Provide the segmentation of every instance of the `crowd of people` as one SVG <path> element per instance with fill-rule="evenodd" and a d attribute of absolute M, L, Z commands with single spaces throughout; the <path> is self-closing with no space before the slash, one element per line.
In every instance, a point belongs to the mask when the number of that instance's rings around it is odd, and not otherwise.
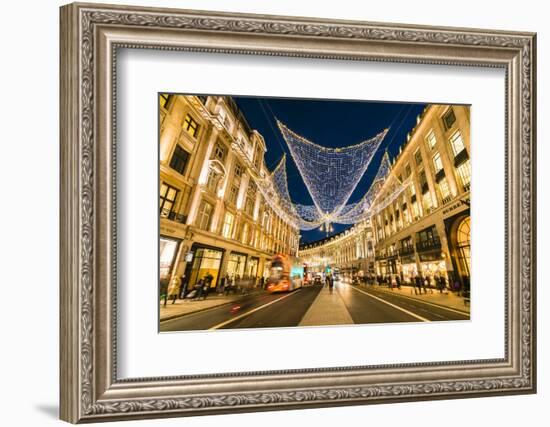
<path fill-rule="evenodd" d="M 179 299 L 195 301 L 200 300 L 206 300 L 210 293 L 214 292 L 219 295 L 229 296 L 231 294 L 245 294 L 256 288 L 265 289 L 266 281 L 264 277 L 257 278 L 244 276 L 227 274 L 219 280 L 215 289 L 212 285 L 214 278 L 211 273 L 206 273 L 203 277 L 199 278 L 193 286 L 188 288 L 188 281 L 186 275 L 178 276 L 174 276 L 170 281 L 160 280 L 160 297 L 165 307 L 169 299 L 174 304 Z"/>
<path fill-rule="evenodd" d="M 352 281 L 359 284 L 387 286 L 390 290 L 397 289 L 401 289 L 403 285 L 413 287 L 415 294 L 420 295 L 434 292 L 434 290 L 441 293 L 454 292 L 460 294 L 462 290 L 461 282 L 450 283 L 443 274 L 436 273 L 432 275 L 428 274 L 413 274 L 408 278 L 404 278 L 403 274 L 370 275 L 356 276 L 352 276 Z"/>

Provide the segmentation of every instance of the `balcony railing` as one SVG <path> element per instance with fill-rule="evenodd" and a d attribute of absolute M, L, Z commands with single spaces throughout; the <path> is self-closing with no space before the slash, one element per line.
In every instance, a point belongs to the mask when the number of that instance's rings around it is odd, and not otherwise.
<path fill-rule="evenodd" d="M 441 241 L 438 239 L 433 239 L 422 241 L 420 241 L 416 243 L 416 248 L 418 252 L 423 252 L 436 250 L 440 250 L 441 248 Z"/>
<path fill-rule="evenodd" d="M 400 256 L 409 256 L 413 254 L 414 254 L 415 250 L 414 251 L 414 246 L 410 245 L 411 246 L 402 247 L 399 251 Z"/>
<path fill-rule="evenodd" d="M 448 196 L 442 199 L 442 204 L 446 204 L 452 200 L 452 196 L 450 195 L 448 195 Z"/>

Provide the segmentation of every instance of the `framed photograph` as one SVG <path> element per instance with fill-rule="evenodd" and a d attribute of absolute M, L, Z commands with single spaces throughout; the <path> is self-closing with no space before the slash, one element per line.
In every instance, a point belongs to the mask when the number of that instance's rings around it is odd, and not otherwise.
<path fill-rule="evenodd" d="M 73 4 L 61 7 L 61 346 L 60 350 L 61 418 L 72 423 L 527 393 L 536 392 L 536 331 L 535 34 L 512 32 L 102 5 Z"/>

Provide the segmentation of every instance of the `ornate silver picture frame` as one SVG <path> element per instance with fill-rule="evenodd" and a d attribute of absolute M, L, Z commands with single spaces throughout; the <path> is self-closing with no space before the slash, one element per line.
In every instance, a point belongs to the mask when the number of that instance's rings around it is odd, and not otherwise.
<path fill-rule="evenodd" d="M 90 4 L 73 4 L 61 7 L 60 120 L 61 150 L 60 261 L 60 418 L 72 423 L 286 409 L 529 393 L 536 392 L 536 113 L 536 35 L 529 33 L 313 19 Z M 506 74 L 502 95 L 505 100 L 505 176 L 501 177 L 505 185 L 505 247 L 495 251 L 505 257 L 503 292 L 505 296 L 503 358 L 458 361 L 351 366 L 178 376 L 122 379 L 118 376 L 117 347 L 120 343 L 117 329 L 116 136 L 116 65 L 118 49 L 143 49 L 292 57 L 415 64 L 501 68 Z"/>

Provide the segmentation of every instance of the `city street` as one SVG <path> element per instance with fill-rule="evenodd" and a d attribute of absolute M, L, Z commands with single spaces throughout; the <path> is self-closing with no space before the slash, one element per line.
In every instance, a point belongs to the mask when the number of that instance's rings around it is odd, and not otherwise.
<path fill-rule="evenodd" d="M 461 320 L 469 320 L 470 316 L 466 309 L 429 302 L 429 295 L 419 297 L 409 296 L 405 292 L 391 291 L 375 286 L 364 287 L 354 286 L 341 282 L 336 282 L 332 291 L 326 286 L 306 286 L 291 293 L 259 294 L 245 296 L 241 299 L 198 312 L 160 322 L 160 332 L 176 331 L 299 326 L 409 322 L 419 322 Z M 449 299 L 458 297 L 449 294 Z"/>

